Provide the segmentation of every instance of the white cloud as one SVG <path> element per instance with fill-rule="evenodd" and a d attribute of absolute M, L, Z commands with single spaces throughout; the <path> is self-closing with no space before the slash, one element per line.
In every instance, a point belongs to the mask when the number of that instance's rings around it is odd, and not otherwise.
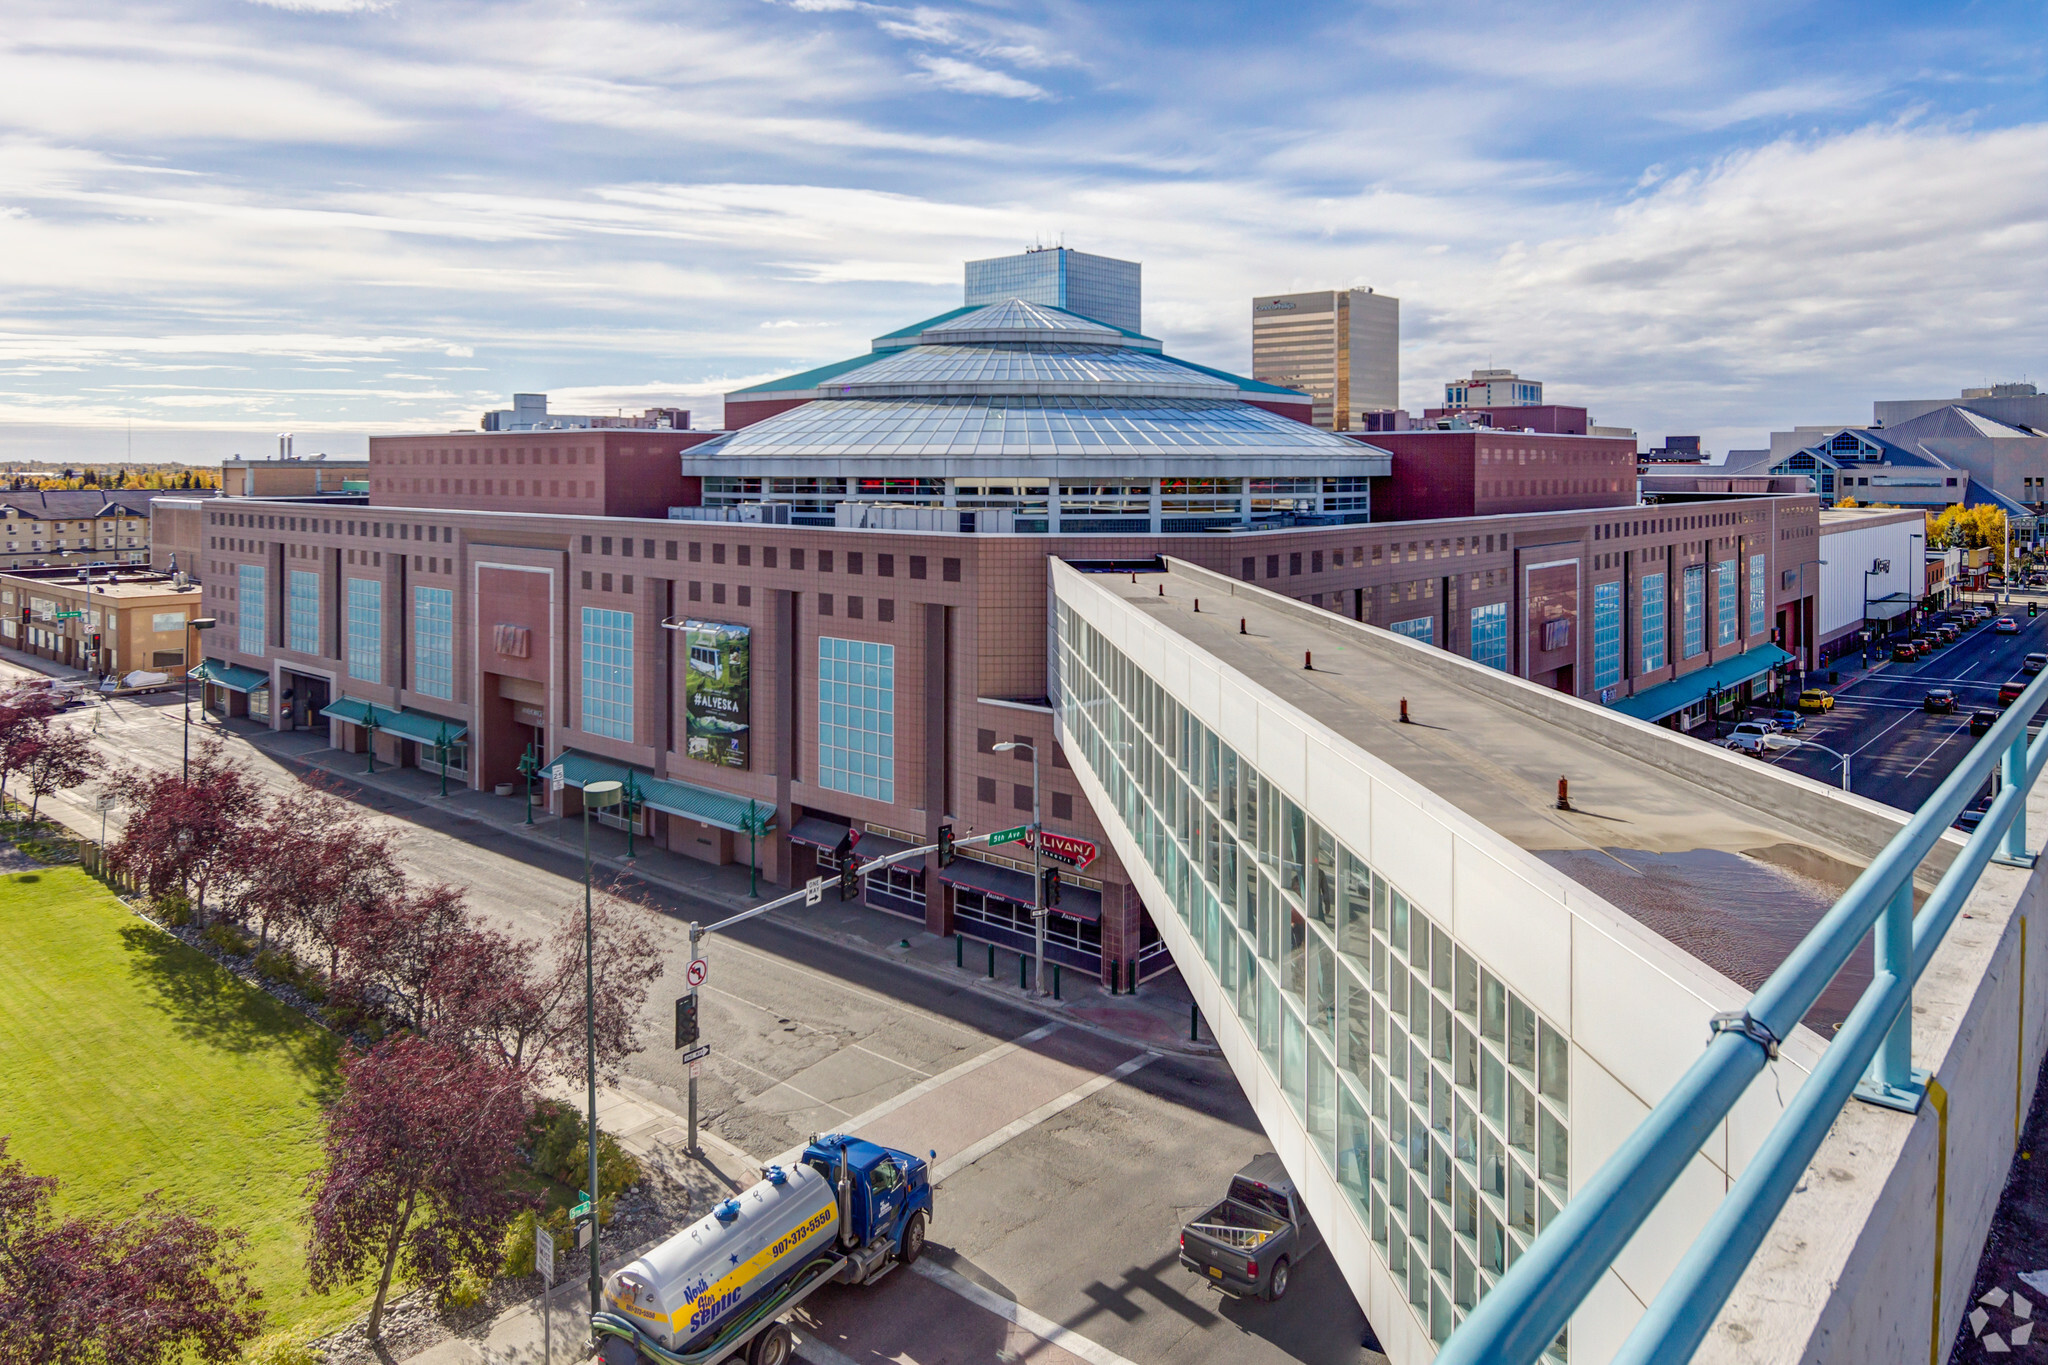
<path fill-rule="evenodd" d="M 1017 99 L 1046 99 L 1046 92 L 1038 86 L 1022 79 L 955 58 L 920 52 L 913 58 L 934 85 L 961 93 Z"/>
<path fill-rule="evenodd" d="M 336 14 L 382 11 L 390 8 L 394 0 L 247 0 L 251 3 L 289 11 Z"/>

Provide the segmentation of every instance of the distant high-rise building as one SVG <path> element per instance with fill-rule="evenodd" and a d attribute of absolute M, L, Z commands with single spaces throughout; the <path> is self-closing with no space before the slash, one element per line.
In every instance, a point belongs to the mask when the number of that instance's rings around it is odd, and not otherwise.
<path fill-rule="evenodd" d="M 965 262 L 965 305 L 980 306 L 1016 299 L 1061 308 L 1130 332 L 1141 332 L 1141 263 L 1087 254 L 1062 247 L 1033 247 L 1020 254 Z"/>
<path fill-rule="evenodd" d="M 1328 430 L 1368 430 L 1367 415 L 1399 407 L 1399 300 L 1366 287 L 1258 297 L 1253 300 L 1253 378 L 1310 393 L 1314 402 L 1314 424 Z"/>
<path fill-rule="evenodd" d="M 1469 379 L 1449 382 L 1445 387 L 1445 403 L 1447 408 L 1483 408 L 1517 406 L 1538 406 L 1543 404 L 1543 386 L 1541 382 L 1521 379 L 1512 369 L 1473 369 Z"/>

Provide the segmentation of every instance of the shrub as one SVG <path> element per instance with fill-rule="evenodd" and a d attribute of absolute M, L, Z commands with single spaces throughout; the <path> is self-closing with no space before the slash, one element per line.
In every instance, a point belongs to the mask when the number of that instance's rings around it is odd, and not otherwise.
<path fill-rule="evenodd" d="M 458 1309 L 465 1309 L 473 1306 L 482 1300 L 490 1287 L 492 1280 L 472 1267 L 462 1265 L 455 1273 L 442 1290 L 440 1297 L 443 1306 Z"/>
<path fill-rule="evenodd" d="M 574 1250 L 568 1213 L 565 1208 L 554 1208 L 541 1215 L 529 1210 L 518 1215 L 508 1227 L 503 1247 L 504 1258 L 500 1274 L 511 1277 L 523 1277 L 535 1273 L 535 1227 L 547 1229 L 554 1239 L 556 1247 L 558 1280 L 561 1275 L 562 1258 L 566 1250 Z"/>
<path fill-rule="evenodd" d="M 221 951 L 234 956 L 246 956 L 252 946 L 248 937 L 233 925 L 217 921 L 202 931 L 201 938 Z"/>
<path fill-rule="evenodd" d="M 250 1365 L 320 1365 L 320 1359 L 298 1333 L 287 1330 L 268 1334 L 244 1349 L 244 1360 Z"/>
<path fill-rule="evenodd" d="M 154 903 L 155 914 L 165 923 L 175 927 L 186 927 L 192 923 L 193 916 L 190 901 L 184 894 L 174 892 L 158 897 Z"/>
<path fill-rule="evenodd" d="M 254 969 L 259 975 L 272 982 L 296 984 L 300 974 L 296 962 L 287 954 L 275 948 L 268 948 L 259 953 L 254 962 Z"/>

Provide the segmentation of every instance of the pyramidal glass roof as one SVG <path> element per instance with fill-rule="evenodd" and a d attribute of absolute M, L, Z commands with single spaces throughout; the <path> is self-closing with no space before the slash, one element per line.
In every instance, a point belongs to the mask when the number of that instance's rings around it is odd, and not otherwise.
<path fill-rule="evenodd" d="M 822 391 L 851 396 L 896 396 L 974 394 L 1055 394 L 1213 398 L 1234 396 L 1238 388 L 1233 383 L 1152 353 L 1093 345 L 1023 345 L 1016 343 L 985 343 L 977 345 L 922 345 L 897 352 L 846 374 L 838 383 L 820 383 Z"/>
<path fill-rule="evenodd" d="M 1116 346 L 1127 343 L 1123 331 L 1064 310 L 1017 299 L 996 303 L 927 327 L 919 338 L 925 344 L 985 342 L 1080 341 Z"/>
<path fill-rule="evenodd" d="M 838 399 L 805 404 L 689 450 L 687 459 L 803 456 L 906 456 L 939 457 L 1155 454 L 1262 454 L 1358 459 L 1369 453 L 1354 441 L 1233 399 L 1037 397 L 992 395 Z"/>

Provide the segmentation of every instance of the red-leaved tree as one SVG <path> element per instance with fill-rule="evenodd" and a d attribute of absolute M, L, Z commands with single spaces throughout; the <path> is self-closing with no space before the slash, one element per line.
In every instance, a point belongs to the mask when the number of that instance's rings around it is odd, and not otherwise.
<path fill-rule="evenodd" d="M 663 956 L 650 912 L 618 897 L 604 896 L 594 903 L 592 925 L 593 1011 L 599 1074 L 610 1077 L 627 1057 L 641 1049 L 634 1026 L 651 986 L 663 975 Z M 494 1039 L 508 1063 L 538 1072 L 574 1078 L 585 1072 L 585 924 L 580 906 L 564 919 L 548 943 L 548 966 L 530 988 L 541 1004 L 539 1030 L 530 1036 Z"/>
<path fill-rule="evenodd" d="M 377 831 L 357 808 L 323 791 L 311 787 L 296 790 L 267 804 L 250 826 L 243 844 L 245 875 L 237 890 L 235 911 L 258 926 L 260 945 L 266 945 L 273 928 L 297 938 L 325 956 L 330 980 L 340 975 L 342 952 L 355 920 L 403 893 L 406 881 L 394 857 L 391 833 Z"/>
<path fill-rule="evenodd" d="M 327 1117 L 325 1166 L 311 1181 L 310 1279 L 317 1290 L 377 1279 L 367 1335 L 376 1340 L 393 1275 L 400 1271 L 414 1284 L 440 1293 L 463 1268 L 487 1276 L 497 1268 L 504 1232 L 511 1219 L 533 1202 L 513 1186 L 530 1099 L 520 1077 L 448 1044 L 416 1036 L 399 1036 L 344 1062 L 344 1092 Z"/>
<path fill-rule="evenodd" d="M 4 794 L 5 782 L 34 752 L 47 728 L 47 720 L 61 709 L 48 689 L 17 690 L 0 701 L 0 794 Z"/>
<path fill-rule="evenodd" d="M 87 733 L 75 727 L 51 725 L 43 721 L 39 740 L 21 762 L 21 772 L 32 793 L 31 820 L 36 818 L 42 796 L 81 785 L 95 777 L 101 769 L 102 758 Z"/>
<path fill-rule="evenodd" d="M 231 893 L 250 868 L 245 855 L 247 839 L 265 804 L 258 784 L 245 770 L 225 759 L 219 739 L 210 737 L 192 756 L 189 781 L 176 772 L 159 773 L 137 768 L 116 775 L 107 782 L 108 791 L 130 809 L 129 820 L 109 851 L 109 862 L 155 897 L 177 888 L 192 890 L 196 918 L 202 921 L 208 891 Z"/>
<path fill-rule="evenodd" d="M 236 1253 L 244 1240 L 240 1231 L 213 1227 L 211 1210 L 190 1213 L 167 1209 L 151 1194 L 138 1213 L 124 1219 L 57 1217 L 48 1204 L 57 1180 L 34 1176 L 7 1154 L 7 1138 L 0 1135 L 0 1365 L 146 1365 L 195 1359 L 222 1365 L 240 1359 L 241 1347 L 260 1332 L 264 1315 Z"/>

